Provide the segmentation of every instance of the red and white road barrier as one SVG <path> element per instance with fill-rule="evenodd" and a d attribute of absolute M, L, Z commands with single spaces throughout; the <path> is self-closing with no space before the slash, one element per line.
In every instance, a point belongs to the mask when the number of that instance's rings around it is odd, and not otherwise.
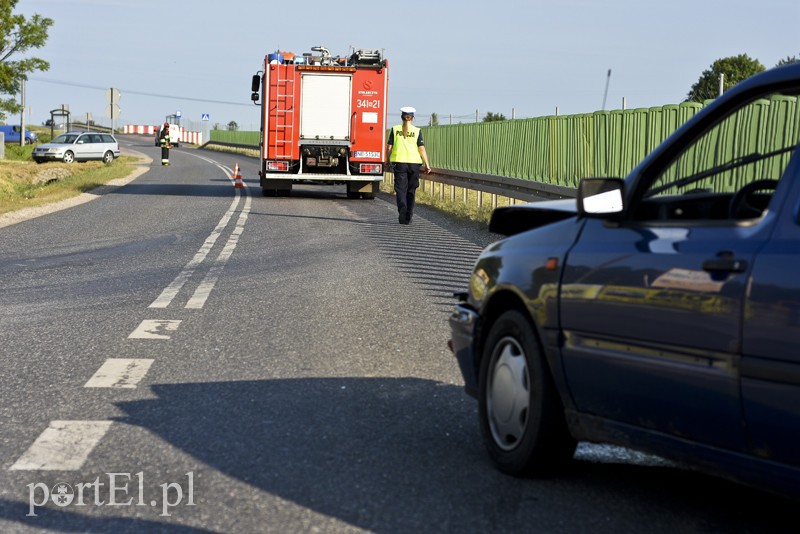
<path fill-rule="evenodd" d="M 170 136 L 177 135 L 177 141 L 180 143 L 185 143 L 198 145 L 202 144 L 202 132 L 187 131 L 183 128 L 179 127 L 177 132 L 170 130 Z M 158 126 L 154 125 L 124 125 L 122 133 L 126 134 L 141 135 L 146 135 L 155 136 L 158 130 Z"/>

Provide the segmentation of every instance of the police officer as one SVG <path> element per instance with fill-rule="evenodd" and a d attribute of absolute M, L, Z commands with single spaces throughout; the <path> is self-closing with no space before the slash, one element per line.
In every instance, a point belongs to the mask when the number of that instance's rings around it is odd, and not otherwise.
<path fill-rule="evenodd" d="M 399 216 L 398 220 L 400 224 L 410 224 L 412 218 L 415 201 L 415 194 L 419 184 L 420 167 L 424 164 L 426 174 L 430 173 L 431 169 L 425 147 L 421 129 L 412 124 L 416 110 L 412 107 L 404 107 L 400 108 L 402 124 L 393 126 L 390 131 L 387 143 L 387 152 L 390 156 L 390 165 L 393 165 L 394 185 Z"/>
<path fill-rule="evenodd" d="M 163 166 L 169 165 L 169 150 L 171 147 L 170 141 L 169 124 L 165 122 L 161 130 L 159 139 L 161 148 L 161 162 Z"/>

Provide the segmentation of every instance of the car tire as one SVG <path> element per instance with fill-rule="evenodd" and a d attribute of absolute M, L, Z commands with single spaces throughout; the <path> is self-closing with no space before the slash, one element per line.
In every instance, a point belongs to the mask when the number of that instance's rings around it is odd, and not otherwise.
<path fill-rule="evenodd" d="M 63 158 L 63 162 L 66 163 L 73 163 L 75 160 L 74 153 L 70 151 L 66 151 L 64 154 Z"/>
<path fill-rule="evenodd" d="M 509 310 L 500 315 L 490 328 L 483 351 L 479 377 L 479 414 L 481 430 L 488 453 L 498 469 L 513 476 L 548 475 L 557 471 L 570 461 L 574 454 L 576 443 L 568 431 L 563 407 L 531 321 L 519 310 Z"/>
<path fill-rule="evenodd" d="M 114 161 L 114 156 L 112 152 L 107 150 L 103 156 L 102 161 L 106 164 L 110 164 Z"/>

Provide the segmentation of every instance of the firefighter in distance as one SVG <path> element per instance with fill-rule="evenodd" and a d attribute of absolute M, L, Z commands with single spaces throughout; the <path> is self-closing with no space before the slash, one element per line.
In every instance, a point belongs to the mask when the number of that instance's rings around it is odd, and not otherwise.
<path fill-rule="evenodd" d="M 169 124 L 165 122 L 162 129 L 159 137 L 161 149 L 161 160 L 162 166 L 169 166 L 169 151 L 171 147 L 171 142 L 169 128 Z"/>

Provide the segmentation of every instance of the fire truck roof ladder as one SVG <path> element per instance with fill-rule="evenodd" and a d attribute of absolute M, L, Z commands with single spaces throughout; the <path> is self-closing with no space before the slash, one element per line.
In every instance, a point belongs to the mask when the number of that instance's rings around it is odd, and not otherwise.
<path fill-rule="evenodd" d="M 279 159 L 292 159 L 292 144 L 294 124 L 294 65 L 285 66 L 278 66 L 276 75 L 273 79 L 275 84 L 276 104 L 271 122 L 275 129 L 275 157 Z"/>

